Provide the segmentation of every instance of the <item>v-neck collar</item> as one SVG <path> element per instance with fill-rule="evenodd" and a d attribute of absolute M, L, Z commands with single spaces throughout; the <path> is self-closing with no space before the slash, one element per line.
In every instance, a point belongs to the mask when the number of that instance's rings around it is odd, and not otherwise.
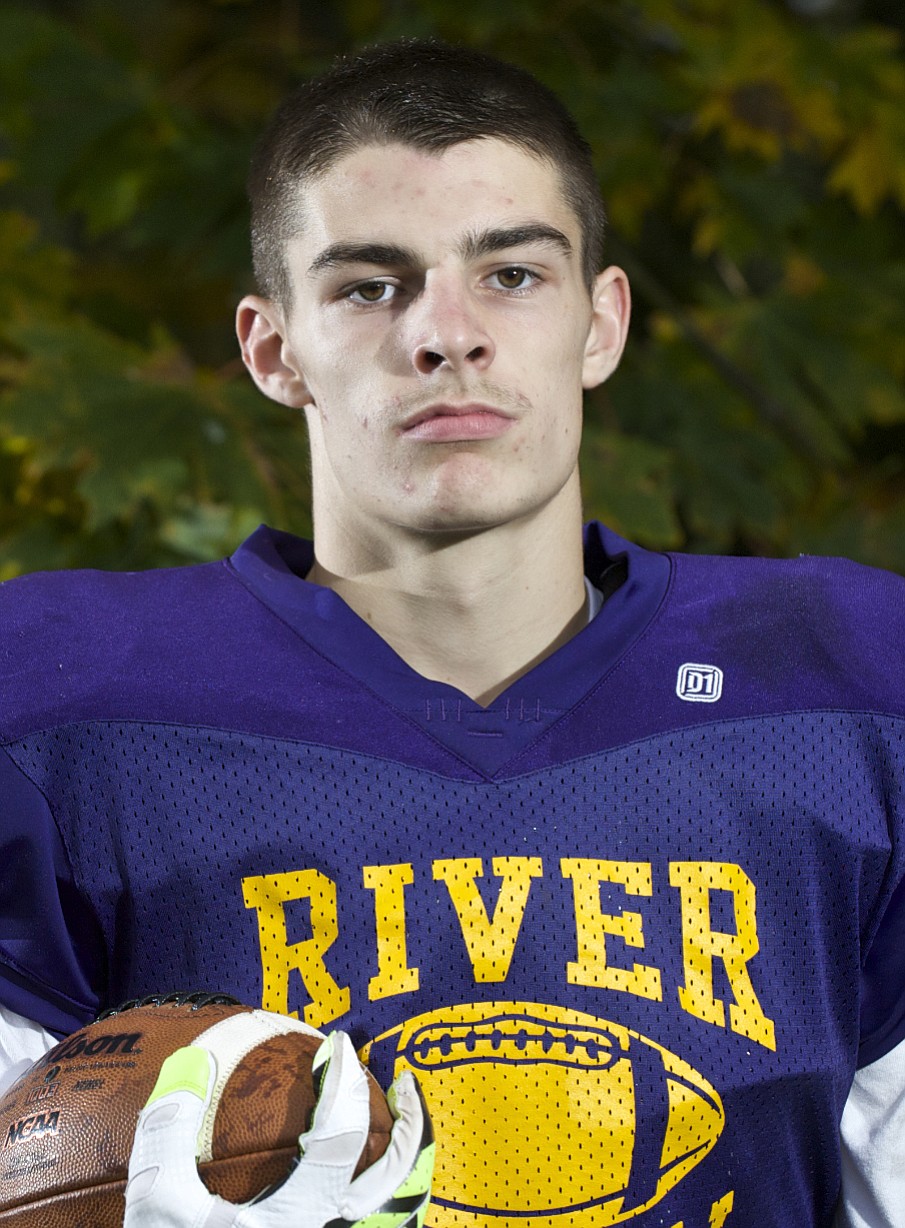
<path fill-rule="evenodd" d="M 647 626 L 664 597 L 671 568 L 667 557 L 640 549 L 594 521 L 585 528 L 585 572 L 592 584 L 605 592 L 604 608 L 581 632 L 515 682 L 485 709 L 452 686 L 427 679 L 415 671 L 333 591 L 303 579 L 315 561 L 312 543 L 263 525 L 231 556 L 231 565 L 248 588 L 318 653 L 418 725 L 428 735 L 486 776 L 496 774 L 578 703 L 621 658 Z"/>

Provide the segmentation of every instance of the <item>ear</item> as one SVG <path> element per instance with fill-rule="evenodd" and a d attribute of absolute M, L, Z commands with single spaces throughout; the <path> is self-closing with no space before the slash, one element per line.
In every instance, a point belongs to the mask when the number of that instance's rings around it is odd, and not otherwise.
<path fill-rule="evenodd" d="M 252 295 L 243 298 L 238 306 L 236 316 L 236 330 L 244 363 L 259 389 L 270 398 L 291 408 L 301 408 L 313 401 L 297 360 L 286 339 L 286 330 L 283 310 L 273 301 Z"/>
<path fill-rule="evenodd" d="M 592 293 L 592 317 L 585 349 L 582 373 L 582 386 L 586 389 L 594 388 L 605 381 L 617 367 L 623 351 L 627 335 L 631 308 L 630 288 L 626 274 L 617 266 L 610 266 L 596 277 Z"/>

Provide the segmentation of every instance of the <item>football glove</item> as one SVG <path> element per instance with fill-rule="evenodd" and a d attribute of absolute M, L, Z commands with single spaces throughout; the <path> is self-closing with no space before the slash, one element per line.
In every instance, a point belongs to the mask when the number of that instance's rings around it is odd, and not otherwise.
<path fill-rule="evenodd" d="M 314 1058 L 315 1073 L 323 1077 L 310 1129 L 299 1137 L 299 1157 L 286 1180 L 246 1204 L 236 1205 L 208 1192 L 199 1175 L 196 1160 L 198 1139 L 216 1078 L 215 1057 L 202 1047 L 188 1045 L 165 1060 L 156 1085 L 139 1117 L 129 1167 L 124 1228 L 321 1228 L 345 1225 L 361 1228 L 420 1228 L 427 1210 L 434 1157 L 433 1137 L 427 1111 L 413 1075 L 406 1071 L 392 1084 L 387 1097 L 395 1120 L 386 1153 L 356 1177 L 352 1177 L 370 1129 L 369 1086 L 348 1034 L 336 1031 L 326 1038 Z"/>

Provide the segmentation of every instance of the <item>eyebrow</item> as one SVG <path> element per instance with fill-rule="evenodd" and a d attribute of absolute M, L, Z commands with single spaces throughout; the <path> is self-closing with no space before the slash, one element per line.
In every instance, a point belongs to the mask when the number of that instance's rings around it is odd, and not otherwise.
<path fill-rule="evenodd" d="M 528 223 L 523 225 L 507 228 L 492 228 L 467 236 L 461 250 L 466 259 L 474 259 L 513 247 L 529 244 L 552 246 L 567 256 L 571 256 L 573 251 L 572 244 L 563 232 L 549 225 L 538 223 Z"/>
<path fill-rule="evenodd" d="M 491 228 L 466 235 L 459 248 L 460 254 L 466 259 L 475 259 L 514 247 L 529 244 L 539 244 L 554 247 L 567 257 L 573 254 L 572 244 L 563 232 L 554 227 L 539 223 L 527 223 L 522 225 L 506 228 Z M 401 245 L 366 242 L 339 242 L 324 249 L 309 266 L 308 277 L 326 270 L 352 264 L 367 264 L 386 267 L 416 267 L 422 262 L 416 250 Z"/>
<path fill-rule="evenodd" d="M 351 264 L 369 264 L 394 267 L 405 266 L 410 267 L 418 263 L 418 255 L 413 249 L 395 245 L 364 242 L 359 243 L 349 242 L 345 243 L 339 242 L 328 247 L 317 256 L 308 269 L 309 277 L 324 270 Z"/>

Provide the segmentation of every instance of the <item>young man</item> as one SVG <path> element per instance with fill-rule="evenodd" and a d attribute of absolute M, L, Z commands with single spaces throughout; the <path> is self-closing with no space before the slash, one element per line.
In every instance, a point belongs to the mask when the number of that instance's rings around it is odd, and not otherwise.
<path fill-rule="evenodd" d="M 0 949 L 5 1007 L 51 1031 L 66 1032 L 111 1000 L 193 980 L 351 1034 L 383 1082 L 409 1069 L 418 1075 L 440 1144 L 429 1223 L 439 1228 L 827 1226 L 841 1191 L 840 1120 L 847 1099 L 844 1223 L 903 1224 L 900 1090 L 905 1079 L 905 739 L 905 587 L 900 579 L 843 562 L 726 560 L 652 555 L 581 519 L 577 464 L 583 394 L 617 366 L 628 327 L 629 289 L 619 268 L 600 269 L 602 218 L 589 152 L 559 103 L 522 72 L 461 50 L 409 42 L 375 50 L 306 86 L 284 106 L 258 152 L 251 183 L 256 268 L 262 292 L 239 305 L 238 330 L 246 365 L 264 393 L 305 414 L 311 441 L 315 545 L 264 528 L 223 564 L 153 574 L 28 577 L 0 591 L 6 636 L 4 856 L 16 867 Z"/>

